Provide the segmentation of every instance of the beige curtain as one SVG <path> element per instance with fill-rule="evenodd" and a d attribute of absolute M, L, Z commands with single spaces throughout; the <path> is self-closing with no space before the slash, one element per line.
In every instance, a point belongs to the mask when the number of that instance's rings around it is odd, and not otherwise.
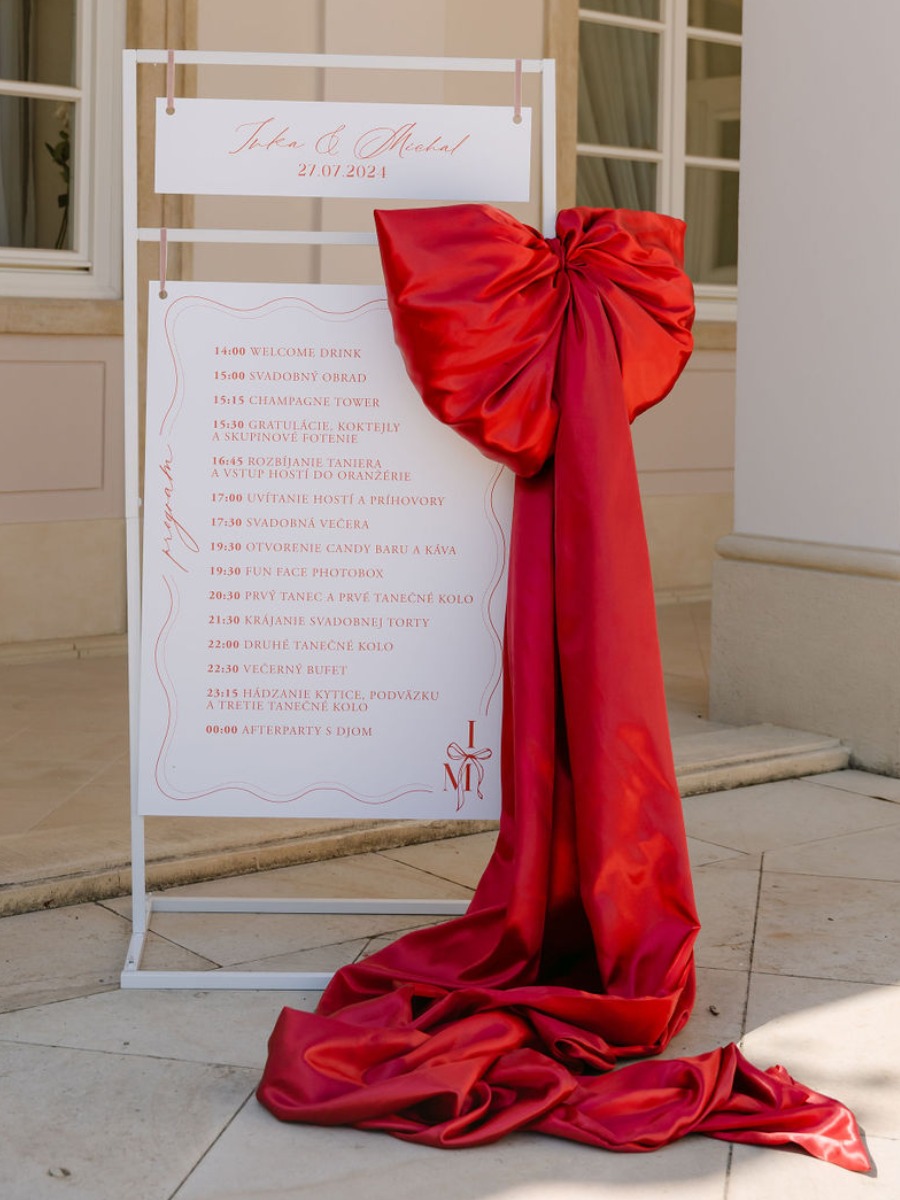
<path fill-rule="evenodd" d="M 648 149 L 657 149 L 658 62 L 660 38 L 656 34 L 613 26 L 583 22 L 581 28 L 579 61 L 578 140 L 582 142 Z M 605 206 L 645 209 L 656 209 L 656 172 L 652 163 L 582 156 L 579 162 L 579 202 Z M 633 0 L 610 0 L 605 9 L 635 16 Z"/>
<path fill-rule="evenodd" d="M 0 96 L 0 245 L 11 247 L 34 246 L 35 237 L 32 104 L 18 97 Z M 0 0 L 0 78 L 22 80 L 29 78 L 33 51 L 32 37 L 34 0 Z"/>

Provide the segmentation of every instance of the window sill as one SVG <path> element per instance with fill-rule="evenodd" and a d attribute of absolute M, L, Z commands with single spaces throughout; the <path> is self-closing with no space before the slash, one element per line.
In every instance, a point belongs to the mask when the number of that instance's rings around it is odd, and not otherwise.
<path fill-rule="evenodd" d="M 121 336 L 123 332 L 123 304 L 121 300 L 85 300 L 50 298 L 0 297 L 0 334 L 71 335 L 98 336 Z"/>
<path fill-rule="evenodd" d="M 75 335 L 98 336 L 121 336 L 123 332 L 123 303 L 119 300 L 83 301 L 58 299 L 0 298 L 0 334 Z M 721 351 L 734 351 L 736 347 L 736 325 L 731 322 L 699 320 L 694 325 L 694 345 L 696 350 Z"/>

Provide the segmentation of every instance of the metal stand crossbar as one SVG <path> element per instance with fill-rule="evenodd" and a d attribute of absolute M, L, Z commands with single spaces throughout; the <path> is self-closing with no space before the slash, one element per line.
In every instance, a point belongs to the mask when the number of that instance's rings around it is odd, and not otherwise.
<path fill-rule="evenodd" d="M 323 990 L 332 976 L 330 972 L 267 971 L 263 972 L 218 970 L 204 971 L 156 971 L 141 968 L 141 961 L 153 913 L 319 914 L 455 916 L 465 912 L 468 902 L 457 900 L 437 900 L 364 898 L 314 898 L 301 899 L 171 896 L 151 896 L 146 897 L 144 931 L 132 935 L 121 980 L 122 988 L 157 988 L 219 990 L 228 989 L 292 989 Z"/>
<path fill-rule="evenodd" d="M 333 972 L 207 970 L 203 971 L 156 971 L 140 967 L 152 916 L 158 913 L 321 914 L 454 916 L 466 911 L 467 902 L 458 900 L 321 898 L 284 900 L 151 895 L 147 893 L 144 820 L 138 809 L 138 757 L 141 644 L 141 509 L 139 462 L 140 427 L 139 399 L 138 244 L 159 241 L 160 230 L 138 226 L 137 69 L 139 64 L 202 66 L 314 68 L 434 71 L 541 75 L 541 225 L 546 236 L 553 235 L 556 207 L 555 63 L 551 60 L 532 60 L 318 54 L 240 53 L 190 51 L 128 50 L 123 55 L 123 157 L 125 357 L 125 463 L 129 684 L 131 763 L 132 935 L 120 980 L 124 989 L 325 989 Z M 336 232 L 285 230 L 176 228 L 166 230 L 169 242 L 337 245 L 372 245 L 377 241 L 373 231 Z"/>

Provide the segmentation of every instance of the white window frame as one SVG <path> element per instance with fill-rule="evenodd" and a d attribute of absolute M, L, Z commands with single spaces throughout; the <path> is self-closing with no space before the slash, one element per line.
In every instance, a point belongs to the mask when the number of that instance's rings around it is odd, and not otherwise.
<path fill-rule="evenodd" d="M 0 94 L 73 103 L 75 107 L 75 157 L 73 161 L 73 250 L 58 250 L 0 247 L 0 296 L 87 299 L 114 299 L 122 296 L 121 202 L 121 62 L 125 36 L 125 0 L 76 0 L 75 86 L 60 86 L 0 79 Z"/>
<path fill-rule="evenodd" d="M 741 48 L 742 35 L 688 25 L 688 0 L 660 0 L 660 20 L 653 20 L 579 8 L 579 25 L 593 23 L 656 33 L 660 38 L 658 110 L 659 150 L 576 142 L 576 155 L 650 162 L 657 165 L 657 211 L 685 219 L 686 170 L 690 167 L 704 167 L 739 173 L 740 159 L 723 159 L 686 154 L 688 38 Z M 731 284 L 697 283 L 695 290 L 698 319 L 735 321 L 736 317 L 737 286 Z"/>

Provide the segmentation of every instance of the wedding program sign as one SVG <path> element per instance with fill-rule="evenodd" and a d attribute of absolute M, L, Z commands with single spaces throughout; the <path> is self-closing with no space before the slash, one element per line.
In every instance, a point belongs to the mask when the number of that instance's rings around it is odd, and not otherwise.
<path fill-rule="evenodd" d="M 499 813 L 501 646 L 511 485 L 507 474 L 430 416 L 412 387 L 394 343 L 384 292 L 372 287 L 169 282 L 167 299 L 150 287 L 145 483 L 139 812 L 145 814 L 482 818 Z"/>
<path fill-rule="evenodd" d="M 166 193 L 292 196 L 344 196 L 479 201 L 513 201 L 529 199 L 531 144 L 531 111 L 523 108 L 517 123 L 512 107 L 486 106 L 200 99 L 177 98 L 174 113 L 166 113 L 166 99 L 156 101 L 156 191 Z"/>

